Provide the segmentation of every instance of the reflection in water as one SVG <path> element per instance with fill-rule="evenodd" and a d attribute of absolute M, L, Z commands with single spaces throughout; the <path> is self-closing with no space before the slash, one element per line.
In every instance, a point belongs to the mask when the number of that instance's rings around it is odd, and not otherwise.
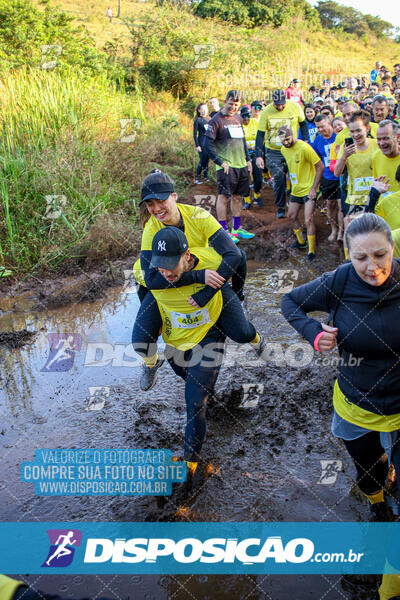
<path fill-rule="evenodd" d="M 2 364 L 2 376 L 0 392 L 0 407 L 4 416 L 14 417 L 21 409 L 26 415 L 34 415 L 32 396 L 36 392 L 43 398 L 46 394 L 48 381 L 42 376 L 41 371 L 48 357 L 51 338 L 49 334 L 58 333 L 62 334 L 75 333 L 83 337 L 81 352 L 85 354 L 88 342 L 108 342 L 115 343 L 119 341 L 110 334 L 113 330 L 117 332 L 123 322 L 131 326 L 138 307 L 137 295 L 123 293 L 120 288 L 109 289 L 107 297 L 91 303 L 72 304 L 66 307 L 44 312 L 29 313 L 21 312 L 8 312 L 0 317 L 0 331 L 18 331 L 24 329 L 39 332 L 33 341 L 18 349 L 12 350 L 0 346 L 0 360 Z M 109 324 L 116 319 L 121 322 L 110 330 Z M 123 342 L 129 343 L 129 336 L 124 336 Z M 42 390 L 34 390 L 38 385 Z"/>

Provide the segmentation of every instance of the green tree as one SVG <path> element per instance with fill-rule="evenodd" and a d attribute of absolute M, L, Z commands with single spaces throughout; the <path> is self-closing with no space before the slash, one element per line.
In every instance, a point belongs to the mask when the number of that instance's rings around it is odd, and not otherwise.
<path fill-rule="evenodd" d="M 224 0 L 201 0 L 198 4 L 194 6 L 194 13 L 201 17 L 217 17 L 225 21 L 228 21 L 238 25 L 245 25 L 250 28 L 264 24 L 269 24 L 278 27 L 292 18 L 297 16 L 301 16 L 316 25 L 319 24 L 319 20 L 317 11 L 311 7 L 305 0 L 231 0 L 229 3 Z"/>
<path fill-rule="evenodd" d="M 380 38 L 392 35 L 393 31 L 393 27 L 390 23 L 372 15 L 364 15 L 359 11 L 351 7 L 343 6 L 332 0 L 321 0 L 316 6 L 322 26 L 329 29 L 335 29 L 339 28 L 348 33 L 355 34 L 360 37 L 370 34 L 373 34 Z"/>

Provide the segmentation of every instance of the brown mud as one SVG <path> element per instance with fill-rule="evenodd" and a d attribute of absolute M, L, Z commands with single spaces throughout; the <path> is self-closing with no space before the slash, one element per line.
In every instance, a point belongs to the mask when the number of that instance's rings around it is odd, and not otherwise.
<path fill-rule="evenodd" d="M 288 248 L 293 239 L 288 219 L 276 220 L 270 189 L 264 191 L 265 208 L 254 208 L 243 216 L 244 227 L 258 236 L 242 245 L 250 258 L 245 304 L 248 317 L 269 342 L 278 343 L 286 360 L 282 362 L 256 363 L 249 349 L 232 345 L 230 359 L 224 362 L 208 410 L 204 460 L 214 465 L 202 487 L 182 504 L 175 493 L 161 501 L 155 497 L 43 497 L 35 495 L 32 484 L 20 482 L 19 466 L 22 461 L 32 461 L 37 448 L 167 448 L 182 457 L 185 420 L 184 385 L 165 363 L 160 370 L 158 384 L 146 394 L 139 390 L 140 361 L 120 362 L 114 349 L 119 345 L 129 346 L 132 327 L 139 304 L 136 294 L 123 287 L 122 271 L 132 267 L 133 256 L 107 266 L 113 273 L 102 267 L 66 280 L 56 277 L 41 281 L 4 283 L 0 303 L 0 331 L 7 333 L 37 332 L 27 345 L 11 349 L 0 346 L 0 412 L 0 519 L 6 521 L 188 521 L 199 522 L 242 521 L 360 521 L 368 519 L 368 508 L 352 490 L 355 473 L 343 446 L 330 432 L 332 388 L 337 367 L 319 362 L 316 352 L 306 365 L 301 360 L 287 361 L 288 347 L 301 340 L 284 320 L 280 312 L 281 293 L 274 286 L 274 274 L 281 269 L 296 274 L 294 286 L 309 280 L 343 261 L 342 250 L 326 240 L 329 233 L 325 216 L 317 211 L 317 259 L 309 264 L 302 252 Z M 121 599 L 230 600 L 307 600 L 372 600 L 377 579 L 334 576 L 204 576 L 20 576 L 36 588 L 74 598 L 102 596 Z M 63 373 L 46 370 L 50 333 L 76 334 L 78 340 L 71 368 Z M 89 398 L 95 386 L 109 389 L 102 410 L 90 410 Z M 322 479 L 322 460 L 337 461 L 337 479 L 327 485 Z M 254 384 L 258 393 L 255 407 L 245 408 L 243 384 Z M 103 344 L 103 363 L 89 355 L 92 344 Z M 194 191 L 206 195 L 209 187 Z"/>

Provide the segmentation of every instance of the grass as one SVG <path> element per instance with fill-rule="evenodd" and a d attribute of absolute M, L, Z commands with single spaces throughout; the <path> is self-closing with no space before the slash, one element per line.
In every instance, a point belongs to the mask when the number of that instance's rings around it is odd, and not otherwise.
<path fill-rule="evenodd" d="M 0 81 L 1 146 L 0 155 L 0 259 L 2 264 L 15 272 L 26 272 L 32 270 L 71 270 L 75 264 L 88 264 L 99 259 L 101 246 L 106 257 L 115 257 L 134 251 L 138 242 L 136 198 L 141 180 L 151 167 L 170 163 L 177 166 L 170 171 L 174 176 L 191 175 L 192 149 L 183 133 L 189 123 L 173 128 L 165 124 L 165 106 L 160 102 L 145 102 L 140 91 L 129 94 L 117 90 L 104 79 L 84 79 L 78 74 L 70 74 L 67 79 L 56 72 L 32 71 L 11 74 Z M 126 118 L 140 119 L 140 125 L 133 143 L 122 142 L 120 120 Z M 66 198 L 59 214 L 52 210 L 49 218 L 48 197 Z M 92 236 L 102 222 L 107 224 L 98 237 Z"/>
<path fill-rule="evenodd" d="M 243 89 L 247 101 L 265 96 L 270 89 L 287 85 L 292 77 L 301 76 L 304 88 L 320 81 L 328 75 L 337 81 L 347 75 L 368 73 L 377 58 L 390 65 L 397 61 L 399 46 L 390 40 L 372 40 L 368 43 L 343 33 L 308 29 L 303 21 L 296 20 L 278 29 L 266 26 L 251 30 L 212 20 L 203 20 L 186 11 L 167 7 L 158 7 L 151 1 L 122 0 L 122 18 L 131 16 L 140 27 L 150 17 L 157 20 L 160 28 L 178 33 L 177 39 L 195 40 L 197 44 L 212 44 L 215 50 L 208 69 L 199 69 L 191 84 L 189 102 L 180 101 L 169 92 L 142 91 L 139 82 L 130 94 L 118 89 L 104 77 L 89 79 L 70 69 L 68 76 L 56 71 L 28 70 L 7 74 L 0 81 L 0 264 L 16 273 L 49 270 L 73 271 L 77 265 L 86 266 L 100 260 L 124 255 L 136 250 L 140 237 L 137 225 L 137 201 L 141 178 L 157 165 L 176 178 L 179 192 L 193 179 L 195 155 L 191 134 L 192 118 L 187 107 L 213 95 L 223 97 L 228 88 Z M 98 48 L 112 47 L 119 56 L 126 58 L 130 56 L 128 27 L 118 18 L 110 25 L 105 16 L 106 5 L 80 0 L 55 0 L 55 4 L 66 10 L 94 36 Z M 141 124 L 132 143 L 121 142 L 121 119 L 139 119 Z M 48 197 L 65 197 L 65 204 L 56 218 L 49 218 Z M 179 58 L 178 44 L 172 59 Z M 131 63 L 135 74 L 139 63 Z M 170 58 L 167 50 L 160 59 Z M 111 4 L 115 14 L 117 5 Z M 34 0 L 39 7 L 44 3 Z"/>

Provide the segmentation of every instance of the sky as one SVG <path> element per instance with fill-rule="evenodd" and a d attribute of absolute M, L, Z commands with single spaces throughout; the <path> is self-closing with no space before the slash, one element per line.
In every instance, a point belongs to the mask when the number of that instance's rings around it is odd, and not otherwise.
<path fill-rule="evenodd" d="M 363 13 L 381 17 L 382 19 L 391 23 L 396 27 L 400 27 L 400 3 L 395 0 L 336 0 L 340 4 L 353 7 Z M 318 0 L 307 0 L 312 6 L 316 5 Z"/>

